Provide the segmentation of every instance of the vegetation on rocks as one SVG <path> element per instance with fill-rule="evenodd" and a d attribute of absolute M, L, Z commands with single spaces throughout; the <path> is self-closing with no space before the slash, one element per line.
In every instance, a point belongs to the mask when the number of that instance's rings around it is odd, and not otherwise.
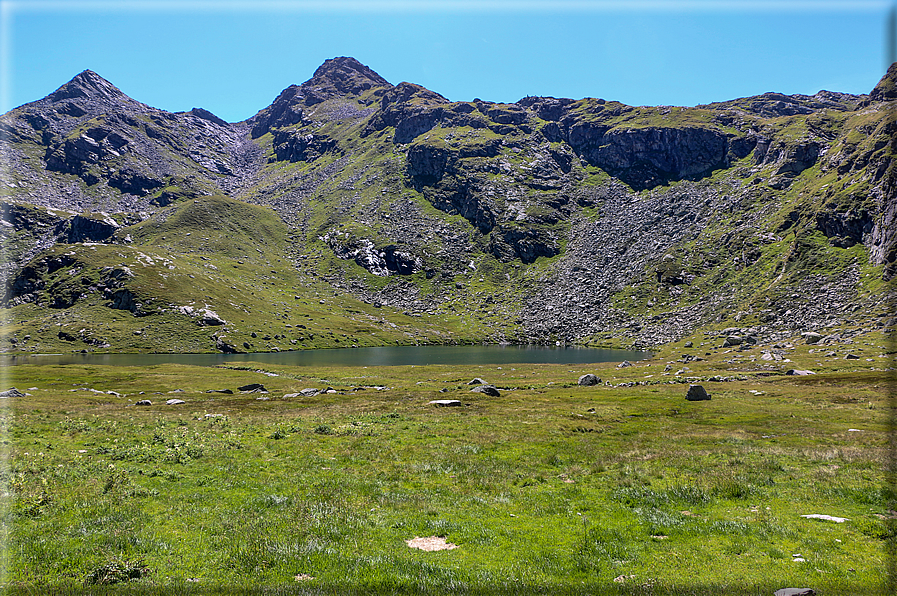
<path fill-rule="evenodd" d="M 3 350 L 253 351 L 346 345 L 339 334 L 315 333 L 315 341 L 277 332 L 295 295 L 314 319 L 352 318 L 350 309 L 374 318 L 386 334 L 362 333 L 362 345 L 483 341 L 656 346 L 717 323 L 762 319 L 771 334 L 850 322 L 849 310 L 873 325 L 887 324 L 880 307 L 893 299 L 888 287 L 897 255 L 892 94 L 893 67 L 869 96 L 822 91 L 813 96 L 768 94 L 694 107 L 635 107 L 597 99 L 522 98 L 518 103 L 454 102 L 412 83 L 392 84 L 351 58 L 335 58 L 324 63 L 305 84 L 291 86 L 257 115 L 242 123 L 226 123 L 203 109 L 173 114 L 134 101 L 94 72 L 84 71 L 53 94 L 4 114 L 2 141 L 9 168 L 2 239 L 7 280 Z M 133 340 L 141 328 L 191 324 L 184 307 L 212 310 L 227 322 L 227 330 L 194 330 L 177 346 Z M 122 319 L 122 304 L 132 317 L 123 333 L 89 345 L 59 343 L 48 330 L 62 319 L 93 337 Z M 788 302 L 795 293 L 814 295 L 829 307 L 789 318 Z M 287 336 L 287 343 L 249 341 L 248 332 Z M 134 274 L 105 279 L 122 266 Z M 154 263 L 132 268 L 143 254 Z M 328 295 L 339 304 L 316 308 Z"/>

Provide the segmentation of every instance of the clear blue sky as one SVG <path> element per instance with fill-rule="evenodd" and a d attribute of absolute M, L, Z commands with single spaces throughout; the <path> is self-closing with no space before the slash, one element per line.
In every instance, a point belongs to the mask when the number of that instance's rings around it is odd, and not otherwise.
<path fill-rule="evenodd" d="M 136 100 L 174 112 L 201 106 L 232 122 L 246 119 L 271 103 L 283 88 L 306 81 L 326 58 L 351 55 L 394 84 L 405 81 L 421 84 L 453 100 L 515 101 L 525 96 L 598 97 L 634 105 L 692 105 L 769 92 L 813 94 L 821 89 L 868 94 L 885 71 L 889 54 L 886 45 L 888 15 L 895 5 L 892 0 L 689 0 L 685 1 L 535 0 L 390 0 L 270 1 L 134 0 L 93 1 L 1 0 L 2 42 L 0 57 L 0 112 L 45 96 L 86 68 L 96 71 Z"/>

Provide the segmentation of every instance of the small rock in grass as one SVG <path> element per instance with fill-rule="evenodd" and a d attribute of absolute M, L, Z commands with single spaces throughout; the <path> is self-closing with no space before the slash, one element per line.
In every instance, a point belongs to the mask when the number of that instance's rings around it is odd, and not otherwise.
<path fill-rule="evenodd" d="M 806 515 L 801 515 L 802 518 L 813 519 L 817 519 L 825 521 L 831 521 L 837 523 L 844 523 L 845 521 L 849 521 L 849 519 L 822 514 L 808 514 Z"/>
<path fill-rule="evenodd" d="M 685 398 L 689 401 L 700 401 L 709 400 L 712 398 L 701 385 L 690 385 L 688 391 Z"/>
<path fill-rule="evenodd" d="M 184 400 L 178 399 L 170 399 L 166 401 L 166 405 L 178 405 L 186 403 Z"/>
<path fill-rule="evenodd" d="M 289 393 L 291 394 L 287 394 L 283 395 L 283 398 L 286 399 L 298 397 L 302 396 L 301 395 L 300 393 Z"/>
<path fill-rule="evenodd" d="M 475 378 L 473 379 L 466 384 L 471 385 L 484 385 L 488 383 L 484 380 L 480 378 Z"/>
<path fill-rule="evenodd" d="M 486 384 L 487 385 L 480 385 L 475 387 L 470 391 L 475 392 L 479 392 L 489 396 L 496 397 L 500 396 L 499 392 L 495 386 Z"/>
<path fill-rule="evenodd" d="M 810 588 L 782 588 L 784 589 L 777 590 L 774 594 L 774 596 L 815 596 L 816 592 Z"/>
<path fill-rule="evenodd" d="M 622 368 L 634 366 L 628 361 L 624 360 L 624 361 L 617 365 L 617 368 Z"/>
<path fill-rule="evenodd" d="M 206 393 L 216 393 L 229 394 L 233 394 L 233 390 L 229 389 L 224 389 L 220 390 L 207 390 Z"/>
<path fill-rule="evenodd" d="M 149 400 L 140 400 L 135 403 L 135 405 L 140 406 L 151 406 L 153 403 Z"/>
<path fill-rule="evenodd" d="M 784 374 L 791 376 L 802 376 L 815 375 L 816 373 L 812 371 L 806 370 L 791 369 Z"/>
<path fill-rule="evenodd" d="M 859 360 L 860 358 L 859 356 L 851 353 L 848 353 L 845 357 L 845 359 L 850 360 Z"/>
<path fill-rule="evenodd" d="M 428 405 L 434 405 L 438 407 L 458 407 L 463 405 L 460 400 L 435 400 L 428 402 Z"/>
<path fill-rule="evenodd" d="M 315 388 L 305 388 L 298 393 L 303 397 L 313 397 L 323 392 L 319 389 Z"/>
<path fill-rule="evenodd" d="M 599 384 L 602 380 L 592 373 L 581 375 L 578 380 L 578 385 L 583 386 L 593 386 Z"/>
<path fill-rule="evenodd" d="M 14 386 L 8 390 L 0 392 L 0 398 L 18 397 L 22 397 L 26 396 L 26 394 L 18 390 Z"/>

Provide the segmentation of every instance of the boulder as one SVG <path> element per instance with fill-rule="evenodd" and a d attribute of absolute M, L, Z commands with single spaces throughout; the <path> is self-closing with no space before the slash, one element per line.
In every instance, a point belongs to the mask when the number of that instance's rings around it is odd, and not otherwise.
<path fill-rule="evenodd" d="M 428 405 L 434 405 L 438 407 L 459 407 L 463 405 L 461 401 L 459 400 L 443 399 L 445 400 L 435 400 L 428 402 Z"/>
<path fill-rule="evenodd" d="M 629 361 L 625 361 L 625 360 L 616 366 L 618 367 L 616 368 L 623 368 L 633 366 Z"/>
<path fill-rule="evenodd" d="M 484 380 L 480 378 L 475 378 L 473 379 L 466 384 L 471 385 L 484 385 L 488 383 Z"/>
<path fill-rule="evenodd" d="M 742 337 L 732 335 L 734 336 L 728 336 L 723 343 L 721 347 L 729 347 L 739 345 L 744 341 Z"/>
<path fill-rule="evenodd" d="M 774 594 L 774 596 L 815 596 L 816 592 L 810 588 L 785 588 L 777 590 Z"/>
<path fill-rule="evenodd" d="M 199 310 L 199 317 L 196 323 L 202 326 L 214 326 L 225 325 L 226 321 L 213 311 L 208 309 Z"/>
<path fill-rule="evenodd" d="M 298 395 L 304 397 L 313 397 L 323 392 L 319 389 L 315 388 L 305 388 L 300 391 Z"/>
<path fill-rule="evenodd" d="M 821 334 L 814 332 L 804 332 L 800 335 L 803 337 L 807 344 L 815 344 L 819 342 L 823 337 Z"/>
<path fill-rule="evenodd" d="M 852 353 L 848 353 L 845 357 L 845 359 L 850 360 L 858 360 L 861 358 L 857 355 Z"/>
<path fill-rule="evenodd" d="M 700 401 L 709 400 L 712 398 L 701 385 L 690 385 L 688 391 L 685 398 L 689 401 Z"/>
<path fill-rule="evenodd" d="M 149 400 L 143 399 L 145 400 L 140 400 L 135 403 L 135 405 L 140 406 L 151 406 L 152 402 Z"/>
<path fill-rule="evenodd" d="M 581 375 L 578 380 L 578 385 L 583 386 L 593 386 L 601 383 L 601 379 L 592 373 Z"/>
<path fill-rule="evenodd" d="M 790 369 L 784 374 L 791 376 L 804 376 L 813 375 L 817 373 L 807 370 Z"/>
<path fill-rule="evenodd" d="M 239 353 L 239 350 L 233 345 L 227 342 L 224 338 L 217 337 L 215 338 L 216 344 L 216 348 L 223 353 L 231 354 L 234 353 Z"/>
<path fill-rule="evenodd" d="M 261 391 L 268 391 L 262 384 L 256 383 L 251 383 L 246 385 L 238 387 L 238 390 L 242 392 Z"/>
<path fill-rule="evenodd" d="M 26 394 L 18 390 L 14 386 L 8 390 L 0 392 L 0 398 L 19 397 L 24 397 Z"/>
<path fill-rule="evenodd" d="M 166 401 L 166 405 L 178 405 L 186 403 L 184 400 L 178 399 L 170 399 Z"/>
<path fill-rule="evenodd" d="M 77 215 L 69 222 L 68 238 L 67 239 L 69 243 L 74 243 L 90 241 L 95 242 L 101 242 L 110 238 L 119 228 L 119 224 L 104 214 L 99 214 L 93 217 L 88 217 Z"/>
<path fill-rule="evenodd" d="M 482 384 L 484 385 L 479 385 L 470 390 L 473 392 L 479 392 L 489 396 L 496 397 L 500 396 L 499 392 L 495 386 L 487 384 Z"/>

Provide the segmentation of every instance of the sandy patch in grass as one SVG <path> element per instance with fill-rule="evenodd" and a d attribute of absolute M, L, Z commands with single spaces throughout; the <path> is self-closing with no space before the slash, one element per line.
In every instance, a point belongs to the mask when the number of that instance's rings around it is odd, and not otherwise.
<path fill-rule="evenodd" d="M 454 544 L 446 542 L 445 538 L 441 537 L 432 536 L 430 537 L 416 537 L 410 540 L 406 540 L 406 544 L 410 547 L 430 552 L 430 551 L 449 550 L 457 548 L 459 547 Z"/>

